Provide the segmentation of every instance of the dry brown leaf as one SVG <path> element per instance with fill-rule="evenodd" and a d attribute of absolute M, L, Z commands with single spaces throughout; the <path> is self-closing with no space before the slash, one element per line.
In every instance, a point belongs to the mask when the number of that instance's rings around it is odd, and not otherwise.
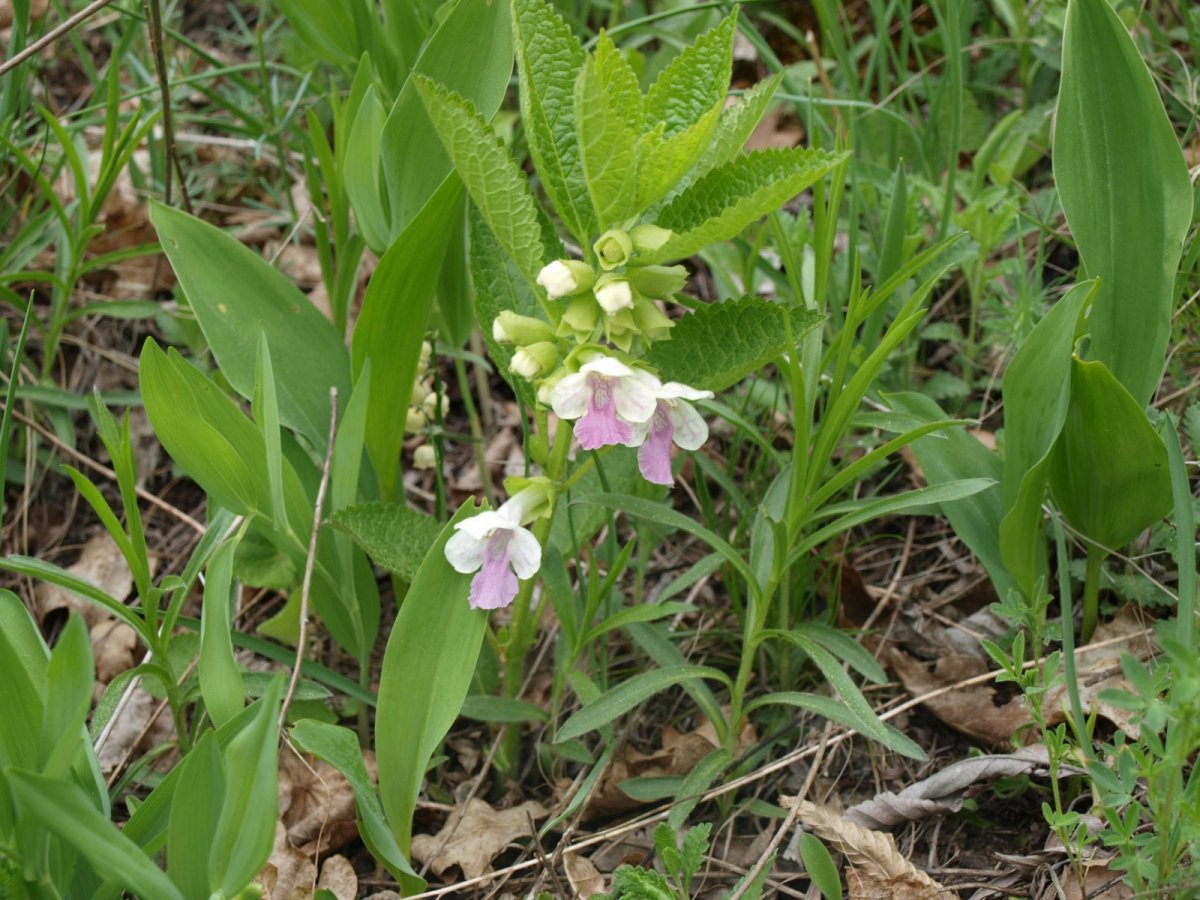
<path fill-rule="evenodd" d="M 842 853 L 850 864 L 846 874 L 849 883 L 852 873 L 860 882 L 862 893 L 856 894 L 851 882 L 851 895 L 863 898 L 888 897 L 910 900 L 942 900 L 946 890 L 899 853 L 892 835 L 866 828 L 827 808 L 791 797 L 780 797 L 780 803 L 786 808 L 796 807 L 799 819 L 833 850 Z M 885 893 L 870 893 L 881 889 Z"/>
<path fill-rule="evenodd" d="M 288 842 L 286 829 L 281 821 L 276 826 L 274 846 L 268 862 L 255 880 L 264 888 L 264 896 L 272 900 L 294 900 L 311 897 L 317 878 L 317 870 L 313 858 L 294 847 Z"/>
<path fill-rule="evenodd" d="M 516 807 L 500 811 L 495 810 L 483 800 L 473 798 L 450 815 L 441 831 L 436 835 L 416 835 L 411 844 L 413 858 L 428 865 L 439 878 L 449 867 L 458 866 L 467 879 L 482 876 L 488 869 L 493 859 L 503 851 L 514 839 L 531 836 L 530 821 L 545 818 L 548 814 L 547 810 L 535 801 L 528 801 Z"/>
<path fill-rule="evenodd" d="M 307 855 L 324 854 L 341 848 L 358 836 L 354 793 L 347 780 L 338 770 L 320 760 L 304 761 L 291 752 L 281 755 L 279 773 L 281 819 L 286 829 L 289 843 Z M 373 756 L 368 759 L 368 770 L 372 771 Z"/>
<path fill-rule="evenodd" d="M 137 664 L 139 654 L 137 633 L 129 625 L 114 618 L 94 624 L 90 631 L 90 639 L 95 660 L 96 676 L 94 690 L 97 699 L 110 682 L 118 675 Z"/>
<path fill-rule="evenodd" d="M 713 726 L 706 721 L 693 731 L 683 733 L 667 725 L 662 732 L 662 750 L 647 754 L 628 747 L 611 764 L 604 777 L 585 805 L 582 815 L 582 821 L 619 814 L 645 805 L 644 801 L 633 799 L 620 788 L 624 782 L 634 777 L 662 777 L 686 775 L 703 759 L 721 745 Z M 737 750 L 741 752 L 758 740 L 756 733 L 751 723 L 746 723 L 739 735 Z"/>
<path fill-rule="evenodd" d="M 351 864 L 344 856 L 335 855 L 326 859 L 322 865 L 321 872 L 317 885 L 318 889 L 330 890 L 339 900 L 355 900 L 358 894 L 358 880 L 356 872 Z"/>
<path fill-rule="evenodd" d="M 884 792 L 847 810 L 845 816 L 857 824 L 874 829 L 887 829 L 901 822 L 958 811 L 974 786 L 991 782 L 998 778 L 1022 775 L 1045 775 L 1050 763 L 1045 745 L 1038 744 L 1022 748 L 1010 754 L 989 755 L 970 758 L 954 763 L 929 777 L 906 788 L 898 793 Z M 1071 766 L 1060 767 L 1060 774 L 1084 774 L 1084 770 Z"/>
<path fill-rule="evenodd" d="M 605 878 L 598 870 L 591 860 L 576 853 L 568 852 L 563 855 L 563 863 L 567 878 L 578 900 L 589 900 L 595 894 L 606 894 L 607 890 Z"/>
<path fill-rule="evenodd" d="M 997 703 L 997 691 L 992 684 L 981 684 L 952 690 L 923 701 L 925 706 L 939 719 L 949 726 L 988 747 L 1005 748 L 1010 745 L 1017 728 L 1030 721 L 1023 699 L 1019 696 L 1004 703 Z M 907 690 L 918 697 L 933 691 L 949 687 L 969 678 L 980 675 L 988 670 L 987 664 L 975 657 L 952 653 L 937 660 L 932 671 L 924 664 L 894 646 L 889 653 L 889 661 Z"/>
<path fill-rule="evenodd" d="M 1043 894 L 1043 898 L 1064 897 L 1068 900 L 1131 900 L 1135 895 L 1134 891 L 1124 883 L 1120 874 L 1111 870 L 1105 861 L 1085 862 L 1085 884 L 1082 888 L 1074 872 L 1068 867 L 1059 877 L 1063 893 L 1059 895 L 1056 888 L 1052 886 Z"/>
<path fill-rule="evenodd" d="M 1131 689 L 1120 668 L 1120 659 L 1127 652 L 1144 661 L 1157 654 L 1158 649 L 1148 629 L 1144 611 L 1131 603 L 1120 609 L 1113 619 L 1098 625 L 1090 644 L 1076 652 L 1076 665 L 1080 686 L 1080 699 L 1085 714 L 1096 713 L 1136 740 L 1140 732 L 1132 712 L 1107 702 L 1099 696 L 1108 689 Z M 1047 694 L 1046 705 L 1049 724 L 1054 725 L 1064 721 L 1069 710 L 1069 698 L 1064 686 Z"/>
<path fill-rule="evenodd" d="M 93 536 L 84 544 L 79 559 L 66 569 L 69 573 L 93 585 L 119 601 L 124 601 L 133 589 L 133 580 L 128 565 L 116 544 L 105 530 Z M 110 614 L 100 607 L 48 582 L 39 582 L 35 590 L 35 601 L 39 617 L 43 623 L 50 614 L 60 610 L 77 611 L 82 615 L 89 629 L 97 623 L 111 619 Z"/>

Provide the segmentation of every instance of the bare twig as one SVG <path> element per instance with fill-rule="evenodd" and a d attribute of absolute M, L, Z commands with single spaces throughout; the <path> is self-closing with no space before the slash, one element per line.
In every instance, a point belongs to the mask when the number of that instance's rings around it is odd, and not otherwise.
<path fill-rule="evenodd" d="M 54 42 L 111 3 L 114 0 L 96 0 L 31 44 L 8 60 L 0 63 L 0 76 L 3 76 L 23 62 Z"/>
<path fill-rule="evenodd" d="M 164 203 L 170 206 L 172 195 L 172 172 L 178 175 L 181 198 L 185 209 L 190 215 L 193 211 L 178 155 L 174 132 L 169 81 L 163 45 L 163 31 L 160 0 L 142 0 L 146 14 L 149 39 L 154 58 L 161 97 L 165 162 L 164 179 Z"/>
<path fill-rule="evenodd" d="M 327 445 L 314 507 L 314 514 L 301 588 L 300 629 L 297 643 L 296 660 L 281 708 L 278 727 L 282 733 L 286 719 L 287 712 L 297 686 L 305 653 L 308 622 L 308 608 L 323 506 L 330 476 L 337 419 L 337 387 L 330 386 L 330 421 Z"/>

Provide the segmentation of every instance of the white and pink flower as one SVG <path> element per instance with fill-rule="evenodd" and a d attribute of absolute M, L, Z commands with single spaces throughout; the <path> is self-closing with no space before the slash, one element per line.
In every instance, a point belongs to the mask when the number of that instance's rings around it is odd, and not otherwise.
<path fill-rule="evenodd" d="M 518 581 L 533 577 L 539 571 L 541 560 L 541 547 L 532 533 L 521 524 L 526 512 L 525 505 L 518 494 L 495 511 L 486 511 L 461 521 L 455 526 L 456 532 L 445 545 L 445 557 L 455 570 L 463 574 L 479 573 L 472 579 L 469 600 L 471 608 L 492 609 L 506 607 L 512 603 L 518 591 Z"/>
<path fill-rule="evenodd" d="M 552 409 L 562 419 L 577 420 L 574 431 L 581 447 L 589 451 L 607 445 L 628 444 L 634 439 L 634 428 L 648 421 L 655 412 L 658 380 L 648 373 L 630 367 L 613 357 L 598 355 L 575 372 L 564 377 L 553 388 L 550 398 Z"/>
<path fill-rule="evenodd" d="M 656 400 L 655 410 L 649 419 L 635 427 L 630 445 L 638 447 L 639 468 L 644 478 L 653 483 L 672 486 L 674 482 L 671 465 L 671 444 L 689 451 L 698 450 L 707 439 L 709 431 L 705 420 L 688 401 L 714 398 L 712 391 L 699 390 L 677 382 L 669 382 L 658 386 L 655 392 Z"/>

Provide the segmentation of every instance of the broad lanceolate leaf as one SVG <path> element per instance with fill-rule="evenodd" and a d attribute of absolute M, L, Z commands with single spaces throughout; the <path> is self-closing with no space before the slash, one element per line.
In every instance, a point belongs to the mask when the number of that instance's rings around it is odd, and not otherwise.
<path fill-rule="evenodd" d="M 1094 281 L 1075 286 L 1030 333 L 1004 375 L 1003 388 L 1005 407 L 1005 446 L 1003 487 L 1006 515 L 1000 525 L 1000 551 L 1005 564 L 1023 593 L 1030 597 L 1040 574 L 1044 574 L 1044 544 L 1042 510 L 1049 470 L 1047 462 L 1066 418 L 1071 388 L 1072 352 L 1079 316 L 1096 289 Z"/>
<path fill-rule="evenodd" d="M 468 601 L 470 576 L 457 573 L 445 559 L 444 550 L 456 523 L 479 511 L 472 503 L 465 503 L 451 522 L 447 524 L 422 563 L 402 603 L 385 651 L 380 681 L 375 740 L 380 789 L 384 810 L 402 853 L 409 853 L 413 814 L 427 765 L 458 715 L 472 681 L 487 622 L 487 613 L 470 608 Z"/>
<path fill-rule="evenodd" d="M 1050 485 L 1055 500 L 1071 526 L 1103 546 L 1114 550 L 1130 542 L 1144 529 L 1163 518 L 1173 506 L 1168 458 L 1164 442 L 1149 422 L 1141 406 L 1101 362 L 1086 362 L 1074 358 L 1072 362 L 1070 402 L 1060 437 L 1050 459 Z"/>
<path fill-rule="evenodd" d="M 405 425 L 404 412 L 410 401 L 422 343 L 425 336 L 444 250 L 452 228 L 459 220 L 460 182 L 450 175 L 383 256 L 368 285 L 352 340 L 353 371 L 358 380 L 370 361 L 370 381 L 365 442 L 379 481 L 382 498 L 394 499 L 399 478 L 398 463 Z M 342 395 L 343 405 L 350 398 L 348 393 Z"/>
<path fill-rule="evenodd" d="M 1192 212 L 1192 192 L 1187 166 L 1154 82 L 1126 28 L 1106 0 L 1070 0 L 1063 39 L 1063 65 L 1053 150 L 1055 178 L 1065 213 L 1088 275 L 1101 277 L 1101 286 L 1090 317 L 1091 357 L 1105 363 L 1140 406 L 1147 402 L 1159 383 L 1175 300 L 1174 279 Z"/>
<path fill-rule="evenodd" d="M 647 264 L 689 256 L 711 243 L 735 236 L 751 223 L 790 200 L 831 170 L 847 156 L 843 153 L 833 153 L 822 150 L 798 148 L 762 151 L 740 156 L 706 174 L 667 204 L 659 214 L 656 224 L 674 231 L 675 235 L 658 250 L 641 256 Z"/>
<path fill-rule="evenodd" d="M 370 503 L 340 509 L 331 518 L 331 523 L 337 528 L 351 535 L 374 562 L 410 582 L 440 534 L 442 527 L 432 516 L 411 508 L 394 504 Z"/>
<path fill-rule="evenodd" d="M 144 346 L 139 371 L 145 406 L 159 440 L 178 464 L 224 508 L 241 515 L 271 518 L 265 444 L 261 431 L 213 383 L 172 349 L 166 354 L 151 340 Z M 312 587 L 312 603 L 337 641 L 361 660 L 370 651 L 378 626 L 378 594 L 371 591 L 372 586 L 356 580 L 357 591 L 347 590 L 346 581 L 353 573 L 341 573 L 332 541 L 321 539 Z M 262 533 L 291 558 L 300 571 L 312 523 L 312 502 L 288 459 L 282 460 L 283 490 L 291 534 L 264 529 Z"/>
<path fill-rule="evenodd" d="M 529 281 L 533 283 L 545 260 L 535 203 L 524 176 L 507 150 L 470 101 L 422 76 L 414 76 L 417 90 L 440 137 L 472 199 L 500 241 Z"/>
<path fill-rule="evenodd" d="M 638 163 L 637 139 L 641 130 L 643 99 L 636 76 L 625 59 L 606 34 L 602 32 L 594 55 L 588 57 L 575 82 L 574 101 L 577 138 L 589 193 L 601 230 L 622 223 L 637 213 Z"/>
<path fill-rule="evenodd" d="M 585 181 L 576 132 L 574 105 L 574 79 L 585 64 L 586 54 L 579 41 L 551 5 L 542 0 L 517 0 L 514 4 L 514 25 L 520 82 L 520 107 L 531 155 L 546 193 L 569 230 L 585 245 L 597 230 L 597 224 Z"/>
<path fill-rule="evenodd" d="M 201 646 L 198 668 L 198 678 L 206 709 L 218 728 L 233 718 L 243 707 L 245 692 L 240 671 L 235 659 L 231 636 L 232 620 L 230 604 L 233 562 L 237 544 L 236 540 L 229 540 L 215 553 L 208 566 L 208 576 L 204 585 L 200 640 Z"/>
<path fill-rule="evenodd" d="M 273 351 L 279 388 L 279 410 L 282 423 L 300 433 L 315 447 L 323 446 L 329 419 L 329 386 L 337 386 L 342 396 L 349 396 L 350 369 L 344 341 L 333 326 L 283 274 L 234 238 L 200 220 L 158 203 L 152 205 L 151 217 L 186 296 L 227 380 L 245 399 L 254 394 L 258 341 L 265 334 Z"/>
<path fill-rule="evenodd" d="M 940 485 L 976 476 L 991 478 L 995 483 L 986 489 L 962 498 L 940 503 L 942 513 L 948 518 L 955 533 L 976 555 L 988 573 L 999 595 L 1003 597 L 1014 584 L 1001 554 L 999 527 L 1005 512 L 1001 485 L 1002 465 L 998 455 L 964 430 L 951 429 L 913 441 L 912 449 L 930 485 Z M 935 401 L 921 394 L 905 392 L 887 395 L 887 400 L 894 410 L 929 421 L 943 420 L 947 415 Z"/>
<path fill-rule="evenodd" d="M 31 818 L 80 853 L 100 876 L 126 888 L 135 896 L 161 898 L 165 900 L 183 900 L 183 895 L 149 857 L 99 810 L 76 783 L 10 768 L 6 777 L 23 816 Z"/>
<path fill-rule="evenodd" d="M 209 866 L 213 837 L 220 815 L 226 787 L 226 774 L 219 744 L 213 731 L 206 731 L 193 749 L 179 765 L 180 772 L 168 828 L 168 868 L 172 881 L 189 897 L 211 896 L 220 885 L 219 880 L 212 881 Z"/>
<path fill-rule="evenodd" d="M 413 75 L 420 74 L 471 101 L 485 121 L 494 115 L 508 90 L 513 63 L 511 5 L 503 1 L 457 0 L 442 17 L 413 66 Z M 393 239 L 408 227 L 453 168 L 418 93 L 415 78 L 410 76 L 391 110 L 383 134 L 382 159 L 388 194 Z"/>
<path fill-rule="evenodd" d="M 636 675 L 589 703 L 568 719 L 558 731 L 556 742 L 566 741 L 580 736 L 607 724 L 652 696 L 670 687 L 684 682 L 703 679 L 727 681 L 727 676 L 718 670 L 701 666 L 686 665 L 670 668 L 658 669 Z"/>
<path fill-rule="evenodd" d="M 734 12 L 684 50 L 662 71 L 644 99 L 646 122 L 653 125 L 661 123 L 664 127 L 663 137 L 668 139 L 692 126 L 714 107 L 723 103 L 730 80 L 734 37 L 738 12 Z"/>
<path fill-rule="evenodd" d="M 367 244 L 377 253 L 383 253 L 390 243 L 393 234 L 387 193 L 384 189 L 384 173 L 381 167 L 381 145 L 387 114 L 375 86 L 371 85 L 367 89 L 358 107 L 346 142 L 343 178 L 346 192 L 355 214 L 355 221 Z"/>
<path fill-rule="evenodd" d="M 387 825 L 379 799 L 366 767 L 356 734 L 348 729 L 310 719 L 298 721 L 291 731 L 291 739 L 301 749 L 323 760 L 337 769 L 345 776 L 355 795 L 360 836 L 373 856 L 384 864 L 401 882 L 407 894 L 424 890 L 425 882 L 414 872 Z"/>
<path fill-rule="evenodd" d="M 278 787 L 277 778 L 277 725 L 284 684 L 283 674 L 279 674 L 273 681 L 266 694 L 252 706 L 253 719 L 224 747 L 225 789 L 221 811 L 214 827 L 209 865 L 210 883 L 218 885 L 224 896 L 233 897 L 246 886 L 267 861 L 271 851 L 277 818 Z"/>
<path fill-rule="evenodd" d="M 789 311 L 781 305 L 758 297 L 746 296 L 739 299 L 701 305 L 678 321 L 668 341 L 655 342 L 646 359 L 658 369 L 663 380 L 677 381 L 703 389 L 722 391 L 787 351 Z M 812 312 L 799 311 L 791 317 L 791 337 L 797 342 L 824 321 L 824 317 Z"/>

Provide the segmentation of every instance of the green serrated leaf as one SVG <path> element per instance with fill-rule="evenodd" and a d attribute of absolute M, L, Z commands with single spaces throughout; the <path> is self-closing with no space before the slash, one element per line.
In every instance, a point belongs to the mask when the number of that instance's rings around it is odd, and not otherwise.
<path fill-rule="evenodd" d="M 439 135 L 473 201 L 501 243 L 530 282 L 534 283 L 545 260 L 536 206 L 524 176 L 500 140 L 478 113 L 472 102 L 424 77 L 414 75 L 416 88 Z"/>
<path fill-rule="evenodd" d="M 743 94 L 736 104 L 724 110 L 719 120 L 708 147 L 698 161 L 688 182 L 731 160 L 742 150 L 754 129 L 765 114 L 783 78 L 784 73 L 779 73 L 765 79 Z"/>
<path fill-rule="evenodd" d="M 748 225 L 767 213 L 778 208 L 818 180 L 846 158 L 847 154 L 814 149 L 797 148 L 760 151 L 740 156 L 706 174 L 671 201 L 659 214 L 656 224 L 676 232 L 659 250 L 642 255 L 646 263 L 655 263 L 689 256 L 710 244 L 736 236 Z"/>
<path fill-rule="evenodd" d="M 644 210 L 658 202 L 681 180 L 708 146 L 721 114 L 723 100 L 719 101 L 693 124 L 684 130 L 664 138 L 664 131 L 661 127 L 644 135 L 638 142 L 638 164 L 637 209 Z"/>
<path fill-rule="evenodd" d="M 716 392 L 728 388 L 786 351 L 789 313 L 784 306 L 752 295 L 740 299 L 702 305 L 676 323 L 671 340 L 655 342 L 646 358 L 659 372 L 664 381 L 675 381 Z M 791 317 L 792 338 L 797 341 L 824 322 L 824 316 L 804 310 Z"/>
<path fill-rule="evenodd" d="M 698 38 L 693 45 L 683 50 L 660 74 L 645 97 L 646 121 L 663 124 L 665 139 L 685 131 L 715 106 L 719 108 L 725 97 L 731 74 L 733 45 L 737 21 L 736 7 L 735 12 L 726 17 L 716 26 Z"/>
<path fill-rule="evenodd" d="M 578 75 L 575 85 L 574 102 L 577 138 L 586 181 L 600 230 L 623 223 L 637 213 L 638 161 L 637 139 L 641 129 L 643 99 L 633 70 L 609 38 L 602 32 L 594 55 L 588 58 Z"/>
<path fill-rule="evenodd" d="M 517 57 L 521 83 L 520 98 L 521 119 L 526 131 L 530 152 L 546 193 L 569 230 L 583 243 L 598 230 L 584 175 L 576 132 L 573 84 L 578 72 L 585 66 L 586 54 L 578 40 L 552 6 L 542 0 L 517 0 L 514 4 L 514 23 Z"/>
<path fill-rule="evenodd" d="M 527 380 L 512 375 L 511 360 L 516 347 L 497 343 L 493 337 L 492 322 L 501 312 L 506 310 L 533 317 L 540 317 L 539 304 L 532 288 L 476 209 L 472 205 L 468 216 L 471 243 L 470 262 L 471 277 L 474 288 L 476 317 L 488 350 L 488 358 L 499 370 L 526 406 L 532 407 L 535 401 L 534 391 Z"/>
<path fill-rule="evenodd" d="M 613 884 L 614 894 L 625 900 L 676 900 L 676 895 L 663 875 L 655 871 L 629 866 L 621 866 L 613 874 Z"/>
<path fill-rule="evenodd" d="M 442 525 L 430 515 L 408 507 L 382 503 L 371 503 L 343 508 L 335 513 L 329 521 L 333 526 L 351 535 L 373 561 L 410 582 L 442 530 Z"/>
<path fill-rule="evenodd" d="M 1193 456 L 1194 457 L 1200 456 L 1200 402 L 1193 402 L 1186 410 L 1183 416 L 1182 427 Z"/>

